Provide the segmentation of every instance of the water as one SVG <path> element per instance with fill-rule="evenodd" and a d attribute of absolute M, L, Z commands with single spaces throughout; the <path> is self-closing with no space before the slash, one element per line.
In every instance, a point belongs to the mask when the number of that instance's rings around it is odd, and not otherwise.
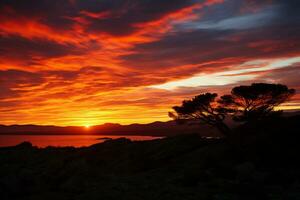
<path fill-rule="evenodd" d="M 159 137 L 145 136 L 119 136 L 99 135 L 0 135 L 0 147 L 14 146 L 21 143 L 25 141 L 30 142 L 35 146 L 42 147 L 52 146 L 59 147 L 71 146 L 76 147 L 90 146 L 90 145 L 103 142 L 106 138 L 110 138 L 114 139 L 118 138 L 123 137 L 133 140 L 149 140 L 158 138 Z"/>

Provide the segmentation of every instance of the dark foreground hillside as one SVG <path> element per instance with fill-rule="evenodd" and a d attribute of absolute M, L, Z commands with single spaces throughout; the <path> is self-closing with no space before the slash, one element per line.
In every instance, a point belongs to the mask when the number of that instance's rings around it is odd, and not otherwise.
<path fill-rule="evenodd" d="M 174 200 L 205 199 L 223 200 L 248 199 L 300 199 L 300 174 L 299 115 L 294 117 L 273 119 L 259 123 L 246 125 L 236 130 L 235 136 L 227 139 L 213 139 L 207 140 L 195 135 L 184 135 L 152 141 L 135 142 L 125 139 L 120 139 L 108 141 L 85 148 L 49 148 L 40 149 L 33 147 L 27 142 L 14 147 L 0 148 L 0 199 L 5 200 L 21 199 L 54 200 L 100 199 L 107 200 L 113 199 L 120 200 L 149 200 L 170 199 Z"/>

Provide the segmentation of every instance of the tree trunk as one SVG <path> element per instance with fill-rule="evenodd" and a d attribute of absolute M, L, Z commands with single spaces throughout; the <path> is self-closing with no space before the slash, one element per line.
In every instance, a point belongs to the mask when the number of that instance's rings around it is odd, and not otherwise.
<path fill-rule="evenodd" d="M 218 123 L 217 122 L 216 127 L 224 136 L 229 136 L 231 133 L 231 129 L 224 123 Z"/>

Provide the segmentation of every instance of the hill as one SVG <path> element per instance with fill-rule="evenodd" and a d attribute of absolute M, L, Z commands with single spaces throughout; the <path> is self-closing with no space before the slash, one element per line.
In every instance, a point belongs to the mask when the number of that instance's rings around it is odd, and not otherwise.
<path fill-rule="evenodd" d="M 85 127 L 71 126 L 66 127 L 52 126 L 25 125 L 14 125 L 8 126 L 0 125 L 0 134 L 35 134 L 41 135 L 45 134 L 50 135 L 84 135 L 88 134 L 99 135 L 138 135 L 161 136 L 170 136 L 179 134 L 184 133 L 199 133 L 205 136 L 216 136 L 218 135 L 217 131 L 205 125 L 194 126 L 186 124 L 180 125 L 173 121 L 169 121 L 167 122 L 155 122 L 147 124 L 138 124 L 124 125 L 109 123 L 94 126 L 87 130 Z"/>

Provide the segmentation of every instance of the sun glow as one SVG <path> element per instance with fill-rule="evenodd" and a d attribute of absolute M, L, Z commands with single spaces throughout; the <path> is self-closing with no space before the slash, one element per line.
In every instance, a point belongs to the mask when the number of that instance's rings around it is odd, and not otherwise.
<path fill-rule="evenodd" d="M 85 125 L 86 130 L 87 129 L 90 129 L 90 125 Z"/>

